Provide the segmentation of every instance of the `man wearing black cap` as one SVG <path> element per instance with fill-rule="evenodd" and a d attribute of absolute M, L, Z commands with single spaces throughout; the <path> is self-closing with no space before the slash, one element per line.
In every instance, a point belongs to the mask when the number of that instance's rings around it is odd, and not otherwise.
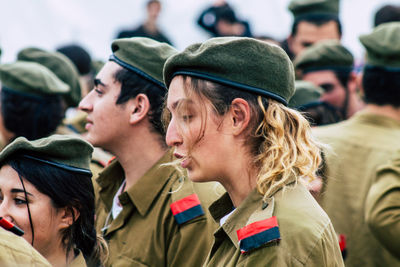
<path fill-rule="evenodd" d="M 204 196 L 196 188 L 184 175 L 178 174 L 174 167 L 164 165 L 173 159 L 172 152 L 168 152 L 164 139 L 164 128 L 161 122 L 162 107 L 166 89 L 162 81 L 162 73 L 163 65 L 167 58 L 177 52 L 170 45 L 147 38 L 136 37 L 115 40 L 112 45 L 113 54 L 95 78 L 95 87 L 81 102 L 79 108 L 88 113 L 86 128 L 87 132 L 86 140 L 110 152 L 117 157 L 99 176 L 95 182 L 95 191 L 97 195 L 96 226 L 109 243 L 110 257 L 105 265 L 134 266 L 142 265 L 151 266 L 201 266 L 211 245 L 213 226 L 205 211 L 207 204 L 218 196 L 209 188 Z"/>

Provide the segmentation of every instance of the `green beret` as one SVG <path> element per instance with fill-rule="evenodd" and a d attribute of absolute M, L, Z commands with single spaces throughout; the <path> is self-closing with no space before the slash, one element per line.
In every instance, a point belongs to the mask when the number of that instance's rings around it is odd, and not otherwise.
<path fill-rule="evenodd" d="M 94 148 L 87 142 L 79 137 L 64 135 L 53 135 L 48 137 L 31 141 L 30 141 L 23 137 L 19 137 L 3 149 L 0 153 L 0 165 L 3 165 L 5 161 L 14 155 L 22 156 L 36 161 L 63 169 L 79 173 L 91 175 L 90 167 L 91 157 Z"/>
<path fill-rule="evenodd" d="M 287 55 L 280 47 L 250 38 L 240 37 L 221 37 L 209 39 L 205 42 L 191 45 L 181 52 L 169 58 L 164 67 L 164 81 L 168 88 L 174 76 L 179 75 L 187 75 L 220 83 L 245 91 L 258 95 L 274 99 L 282 103 L 286 104 L 294 92 L 294 73 L 293 66 Z"/>
<path fill-rule="evenodd" d="M 109 59 L 130 70 L 161 87 L 165 88 L 163 81 L 162 73 L 164 64 L 168 57 L 179 52 L 167 43 L 162 43 L 149 38 L 141 37 L 135 37 L 131 38 L 124 38 L 113 41 L 112 46 L 113 55 Z"/>
<path fill-rule="evenodd" d="M 295 81 L 295 92 L 293 96 L 290 100 L 289 103 L 289 107 L 295 108 L 303 106 L 310 103 L 318 101 L 322 94 L 323 94 L 323 90 L 321 87 L 317 86 L 312 83 L 307 81 L 306 81 L 299 80 Z"/>
<path fill-rule="evenodd" d="M 288 8 L 292 13 L 296 21 L 305 18 L 309 16 L 330 16 L 337 19 L 339 11 L 339 0 L 292 0 L 289 4 Z"/>
<path fill-rule="evenodd" d="M 51 52 L 45 51 L 41 49 L 31 47 L 33 48 L 26 48 L 20 51 L 17 56 L 17 60 L 35 62 L 43 65 L 52 71 L 57 77 L 70 86 L 70 93 L 65 95 L 64 97 L 69 107 L 70 106 L 77 106 L 81 99 L 81 89 L 79 79 L 79 74 L 76 68 L 69 58 L 62 54 L 57 52 Z"/>
<path fill-rule="evenodd" d="M 303 74 L 309 72 L 321 70 L 334 70 L 341 71 L 339 70 L 347 71 L 352 70 L 354 61 L 353 54 L 336 40 L 325 40 L 318 42 L 305 50 L 295 59 L 294 64 L 296 70 L 301 70 Z"/>
<path fill-rule="evenodd" d="M 366 62 L 368 66 L 369 65 L 397 69 L 397 71 L 400 71 L 400 50 L 400 22 L 392 22 L 388 23 L 385 23 L 378 26 L 374 29 L 372 33 L 365 35 L 360 36 L 359 38 L 361 42 L 367 50 Z"/>
<path fill-rule="evenodd" d="M 4 90 L 4 86 L 13 91 L 16 92 L 29 95 L 44 96 L 68 93 L 70 89 L 68 85 L 63 82 L 52 72 L 47 68 L 40 64 L 32 62 L 19 61 L 12 63 L 0 65 L 0 80 Z"/>

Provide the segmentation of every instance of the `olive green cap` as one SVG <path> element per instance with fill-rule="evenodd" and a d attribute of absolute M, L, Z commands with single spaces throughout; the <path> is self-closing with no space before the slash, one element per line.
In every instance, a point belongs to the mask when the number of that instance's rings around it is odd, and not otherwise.
<path fill-rule="evenodd" d="M 295 80 L 295 92 L 292 98 L 290 99 L 289 103 L 289 107 L 295 108 L 304 106 L 305 105 L 314 102 L 319 101 L 319 99 L 323 93 L 323 89 L 321 87 L 317 86 L 310 82 L 301 80 L 297 80 L 296 82 Z"/>
<path fill-rule="evenodd" d="M 311 16 L 330 16 L 333 18 L 337 18 L 339 13 L 339 0 L 291 0 L 288 7 L 289 10 L 293 15 L 296 21 L 306 17 Z"/>
<path fill-rule="evenodd" d="M 141 37 L 135 37 L 131 38 L 125 38 L 114 40 L 111 47 L 114 54 L 110 57 L 110 61 L 114 61 L 118 64 L 134 72 L 144 78 L 154 83 L 160 87 L 165 89 L 162 73 L 164 64 L 167 59 L 178 51 L 167 43 L 162 43 L 149 38 Z"/>
<path fill-rule="evenodd" d="M 303 74 L 309 72 L 321 70 L 325 70 L 348 71 L 353 69 L 354 58 L 350 51 L 342 45 L 341 45 L 339 41 L 333 40 L 325 40 L 316 43 L 302 52 L 294 61 L 294 65 L 296 70 L 300 70 Z"/>
<path fill-rule="evenodd" d="M 94 148 L 86 141 L 78 137 L 65 135 L 53 135 L 48 137 L 39 139 L 32 141 L 27 140 L 25 137 L 19 137 L 3 149 L 0 153 L 0 164 L 1 164 L 12 156 L 17 154 L 24 157 L 46 164 L 70 171 L 91 175 L 90 167 L 91 157 Z"/>
<path fill-rule="evenodd" d="M 61 81 L 52 71 L 40 64 L 35 62 L 15 61 L 17 62 L 0 65 L 0 81 L 4 90 L 4 86 L 15 92 L 29 95 L 44 96 L 68 93 L 70 89 L 68 85 Z"/>
<path fill-rule="evenodd" d="M 168 59 L 164 67 L 164 81 L 168 88 L 174 76 L 179 75 L 187 75 L 231 86 L 243 91 L 262 96 L 274 99 L 286 105 L 288 101 L 294 92 L 294 73 L 293 66 L 288 56 L 280 47 L 261 41 L 252 38 L 240 37 L 220 37 L 216 38 L 212 38 L 204 42 L 191 45 L 182 52 L 174 55 Z"/>
<path fill-rule="evenodd" d="M 30 47 L 24 49 L 19 52 L 17 56 L 17 60 L 35 62 L 43 65 L 49 69 L 61 80 L 70 86 L 70 92 L 63 97 L 69 106 L 77 106 L 81 99 L 81 89 L 79 79 L 79 74 L 76 68 L 69 58 L 62 54 L 57 52 L 49 52 L 38 48 Z"/>
<path fill-rule="evenodd" d="M 389 68 L 389 69 L 394 68 L 395 71 L 400 71 L 400 22 L 391 22 L 389 23 L 385 23 L 378 26 L 369 34 L 360 36 L 359 38 L 362 44 L 363 44 L 367 51 L 366 61 L 367 65 Z"/>

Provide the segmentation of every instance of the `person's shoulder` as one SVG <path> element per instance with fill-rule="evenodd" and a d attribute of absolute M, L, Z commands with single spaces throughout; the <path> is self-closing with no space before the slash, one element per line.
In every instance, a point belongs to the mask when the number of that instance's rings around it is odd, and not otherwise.
<path fill-rule="evenodd" d="M 194 183 L 185 176 L 176 175 L 172 180 L 170 188 L 170 209 L 176 221 L 179 225 L 183 225 L 189 222 L 199 219 L 206 219 L 209 205 L 217 199 L 224 190 L 219 183 L 206 183 L 202 184 Z"/>
<path fill-rule="evenodd" d="M 274 214 L 277 218 L 281 235 L 280 248 L 290 253 L 298 262 L 306 263 L 314 252 L 320 250 L 321 254 L 324 249 L 322 244 L 329 243 L 328 246 L 334 248 L 338 246 L 337 240 L 330 219 L 307 190 L 301 183 L 297 184 L 280 191 L 275 196 L 275 207 Z"/>
<path fill-rule="evenodd" d="M 42 256 L 28 243 L 22 238 L 0 227 L 0 266 L 50 266 L 46 259 Z"/>

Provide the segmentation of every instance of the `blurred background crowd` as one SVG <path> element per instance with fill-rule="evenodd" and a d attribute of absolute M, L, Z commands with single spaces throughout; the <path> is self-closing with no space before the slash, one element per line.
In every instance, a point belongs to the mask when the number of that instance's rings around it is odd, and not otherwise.
<path fill-rule="evenodd" d="M 3 50 L 1 59 L 3 63 L 13 61 L 18 51 L 26 46 L 35 46 L 48 50 L 52 50 L 65 44 L 76 43 L 85 48 L 93 58 L 106 60 L 110 52 L 109 45 L 121 30 L 127 30 L 137 27 L 147 19 L 146 6 L 147 0 L 140 0 L 96 1 L 92 0 L 82 1 L 75 0 L 63 1 L 41 0 L 35 1 L 19 0 L 9 1 L 1 0 L 0 33 L 0 46 Z M 157 25 L 178 50 L 182 50 L 191 43 L 205 41 L 210 35 L 196 23 L 200 13 L 217 1 L 211 0 L 198 1 L 194 0 L 163 0 L 162 8 L 157 21 Z M 256 36 L 270 36 L 277 40 L 283 40 L 289 35 L 293 18 L 288 9 L 289 0 L 280 0 L 276 1 L 268 0 L 230 0 L 229 5 L 234 9 L 237 18 L 248 22 L 252 33 Z M 368 33 L 373 25 L 374 15 L 379 8 L 386 4 L 400 4 L 399 0 L 348 0 L 340 2 L 340 12 L 339 16 L 343 25 L 342 43 L 353 53 L 356 59 L 362 58 L 363 50 L 357 38 L 360 34 Z"/>

